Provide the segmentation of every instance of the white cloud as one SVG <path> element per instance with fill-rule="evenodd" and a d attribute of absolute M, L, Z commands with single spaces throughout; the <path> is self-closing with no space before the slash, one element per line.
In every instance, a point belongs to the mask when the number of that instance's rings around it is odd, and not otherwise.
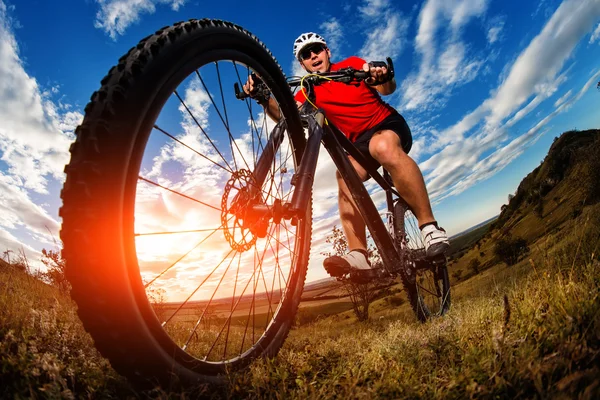
<path fill-rule="evenodd" d="M 33 202 L 28 195 L 27 191 L 14 185 L 14 180 L 9 176 L 0 173 L 0 203 L 4 211 L 0 215 L 0 226 L 10 229 L 16 229 L 20 226 L 24 226 L 36 235 L 45 236 L 50 232 L 57 237 L 59 228 L 59 224 L 53 219 L 48 214 L 43 208 Z"/>
<path fill-rule="evenodd" d="M 583 35 L 590 31 L 592 25 L 600 15 L 600 1 L 589 2 L 585 3 L 573 0 L 565 0 L 559 7 L 544 27 L 541 33 L 535 37 L 514 63 L 507 78 L 498 89 L 494 96 L 486 102 L 491 112 L 487 120 L 488 124 L 494 126 L 511 113 L 533 93 L 538 85 L 553 81 Z"/>
<path fill-rule="evenodd" d="M 555 108 L 556 107 L 558 107 L 562 104 L 571 96 L 572 92 L 572 90 L 569 90 L 554 103 Z"/>
<path fill-rule="evenodd" d="M 435 139 L 444 149 L 421 164 L 422 169 L 427 173 L 426 177 L 431 195 L 439 201 L 445 197 L 459 193 L 472 185 L 493 175 L 523 152 L 517 149 L 531 145 L 543 132 L 542 128 L 555 116 L 570 107 L 595 83 L 600 71 L 593 75 L 578 93 L 567 100 L 567 94 L 557 101 L 556 108 L 534 126 L 525 134 L 511 138 L 508 129 L 552 95 L 566 79 L 566 72 L 560 72 L 576 45 L 600 16 L 600 1 L 581 3 L 575 0 L 565 0 L 550 18 L 540 33 L 516 59 L 503 82 L 483 104 L 463 117 L 459 122 L 441 132 Z M 467 133 L 477 127 L 477 131 L 466 138 Z"/>
<path fill-rule="evenodd" d="M 185 4 L 187 0 L 96 0 L 101 9 L 96 13 L 96 19 L 94 25 L 96 28 L 103 29 L 114 41 L 120 34 L 121 36 L 130 25 L 139 21 L 141 14 L 153 14 L 156 10 L 156 5 L 168 5 L 175 11 Z"/>
<path fill-rule="evenodd" d="M 26 72 L 19 56 L 19 50 L 12 28 L 11 22 L 6 5 L 0 0 L 0 122 L 0 158 L 5 165 L 0 175 L 0 207 L 3 211 L 0 218 L 0 230 L 24 229 L 31 238 L 39 242 L 51 243 L 50 236 L 57 237 L 59 224 L 41 207 L 31 200 L 30 193 L 48 194 L 48 184 L 53 180 L 64 180 L 63 168 L 69 157 L 68 149 L 73 136 L 73 130 L 83 116 L 77 111 L 72 111 L 68 105 L 57 105 L 51 101 L 50 97 L 54 92 L 53 88 L 47 91 L 42 90 L 37 81 Z M 2 238 L 6 238 L 0 245 L 16 250 L 14 237 L 3 230 Z M 26 250 L 30 246 L 22 245 Z"/>
<path fill-rule="evenodd" d="M 359 12 L 363 17 L 368 18 L 375 18 L 379 17 L 382 13 L 386 11 L 389 6 L 389 0 L 367 0 L 365 5 L 359 7 Z"/>
<path fill-rule="evenodd" d="M 366 5 L 359 7 L 359 12 L 367 26 L 365 30 L 366 38 L 358 54 L 367 61 L 383 61 L 387 57 L 394 59 L 398 58 L 402 52 L 405 45 L 408 28 L 410 24 L 410 19 L 405 17 L 400 13 L 394 10 L 388 0 L 368 0 Z"/>
<path fill-rule="evenodd" d="M 319 27 L 322 31 L 321 35 L 324 37 L 327 42 L 328 47 L 330 48 L 333 54 L 339 54 L 341 50 L 341 46 L 343 39 L 343 30 L 342 26 L 339 21 L 335 18 L 331 18 L 331 20 L 322 23 Z"/>
<path fill-rule="evenodd" d="M 452 88 L 470 82 L 476 77 L 483 64 L 483 60 L 470 56 L 467 47 L 461 39 L 462 28 L 474 18 L 482 17 L 487 9 L 488 1 L 484 0 L 428 0 L 423 6 L 419 15 L 419 27 L 415 42 L 415 50 L 421 61 L 418 70 L 410 74 L 402 83 L 402 103 L 400 108 L 408 110 L 425 109 L 433 105 L 442 103 L 450 96 Z"/>
<path fill-rule="evenodd" d="M 590 35 L 589 43 L 591 44 L 595 42 L 599 39 L 600 39 L 600 23 L 598 23 L 591 36 Z M 600 44 L 600 41 L 599 42 Z"/>
<path fill-rule="evenodd" d="M 383 61 L 386 57 L 397 58 L 402 52 L 406 39 L 406 35 L 409 25 L 409 21 L 401 16 L 399 13 L 390 13 L 385 14 L 377 23 L 377 27 L 368 31 L 367 37 L 363 45 L 358 54 L 364 59 L 368 61 Z"/>
<path fill-rule="evenodd" d="M 504 127 L 491 131 L 484 130 L 470 137 L 447 146 L 441 151 L 420 165 L 423 171 L 431 171 L 426 177 L 431 197 L 438 202 L 450 196 L 455 195 L 480 182 L 496 174 L 537 141 L 546 131 L 542 129 L 557 115 L 567 110 L 585 94 L 597 81 L 600 77 L 600 71 L 598 71 L 589 78 L 576 95 L 563 102 L 560 106 L 543 118 L 524 134 L 513 138 L 509 143 L 505 144 L 508 132 Z M 491 152 L 486 158 L 480 160 L 481 155 Z"/>
<path fill-rule="evenodd" d="M 504 27 L 504 23 L 505 24 L 503 19 L 498 18 L 493 21 L 492 22 L 492 26 L 488 29 L 487 33 L 487 37 L 488 43 L 493 44 L 498 41 L 501 40 Z"/>
<path fill-rule="evenodd" d="M 519 110 L 505 123 L 505 127 L 509 128 L 515 124 L 527 115 L 545 100 L 553 95 L 561 84 L 566 81 L 566 74 L 562 74 L 550 82 L 542 82 L 534 87 L 535 97 L 530 102 Z"/>
<path fill-rule="evenodd" d="M 27 74 L 19 57 L 17 43 L 11 30 L 4 3 L 0 2 L 0 120 L 2 124 L 0 128 L 0 145 L 1 159 L 8 165 L 8 169 L 19 185 L 43 193 L 47 192 L 46 186 L 48 175 L 57 179 L 62 179 L 64 166 L 68 158 L 68 149 L 72 131 L 61 131 L 61 128 L 73 128 L 69 122 L 73 118 L 77 119 L 81 116 L 73 113 L 67 117 L 59 115 L 54 104 L 42 92 L 36 80 Z"/>

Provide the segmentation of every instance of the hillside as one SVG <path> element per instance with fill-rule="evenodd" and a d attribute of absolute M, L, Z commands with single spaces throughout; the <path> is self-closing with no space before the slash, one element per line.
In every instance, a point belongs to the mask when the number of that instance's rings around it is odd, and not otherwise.
<path fill-rule="evenodd" d="M 491 226 L 497 218 L 496 216 L 461 233 L 449 238 L 450 243 L 450 247 L 448 251 L 447 256 L 451 259 L 455 258 L 460 255 L 461 250 L 463 252 L 469 249 L 479 241 L 489 230 Z"/>
<path fill-rule="evenodd" d="M 493 228 L 506 229 L 512 229 L 516 227 L 524 216 L 533 213 L 542 219 L 549 214 L 553 213 L 558 206 L 563 205 L 562 209 L 578 209 L 576 202 L 583 204 L 590 204 L 597 200 L 591 198 L 589 191 L 594 179 L 593 175 L 600 165 L 598 161 L 600 147 L 598 144 L 599 130 L 590 130 L 586 131 L 569 131 L 556 138 L 543 162 L 523 179 L 514 196 L 503 210 Z M 526 235 L 532 238 L 540 234 L 540 230 L 533 230 Z M 554 223 L 560 223 L 565 216 L 553 217 Z"/>
<path fill-rule="evenodd" d="M 492 267 L 498 262 L 494 254 L 494 246 L 501 238 L 523 238 L 531 248 L 537 246 L 545 247 L 540 241 L 548 244 L 550 239 L 558 242 L 568 237 L 570 233 L 580 231 L 583 226 L 575 221 L 586 223 L 583 218 L 578 218 L 585 209 L 589 209 L 598 203 L 599 198 L 600 172 L 600 130 L 568 131 L 555 139 L 547 155 L 538 167 L 528 174 L 521 182 L 508 204 L 502 206 L 501 213 L 481 239 L 477 241 L 468 249 L 463 249 L 452 261 L 449 269 L 455 280 L 463 280 L 477 273 L 468 266 L 476 259 L 481 264 L 480 271 Z"/>

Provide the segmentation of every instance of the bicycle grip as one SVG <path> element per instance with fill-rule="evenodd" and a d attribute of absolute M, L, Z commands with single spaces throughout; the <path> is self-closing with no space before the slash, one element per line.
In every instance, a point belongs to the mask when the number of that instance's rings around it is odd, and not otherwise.
<path fill-rule="evenodd" d="M 371 86 L 374 86 L 389 82 L 393 79 L 395 75 L 393 63 L 392 59 L 390 57 L 386 57 L 386 62 L 382 61 L 372 61 L 368 63 L 369 67 L 383 67 L 387 68 L 387 71 L 388 75 L 386 80 L 381 82 L 377 82 L 372 84 L 369 84 L 366 79 L 365 82 L 366 83 Z"/>
<path fill-rule="evenodd" d="M 386 62 L 382 61 L 372 61 L 368 63 L 369 67 L 387 67 L 387 66 Z"/>
<path fill-rule="evenodd" d="M 242 100 L 250 96 L 244 92 L 240 90 L 239 84 L 236 82 L 235 84 L 234 82 L 234 87 L 235 97 L 238 99 Z"/>
<path fill-rule="evenodd" d="M 241 91 L 238 82 L 234 83 L 234 88 L 235 96 L 236 98 L 241 100 L 247 98 L 252 96 L 248 94 L 247 94 L 243 91 Z M 251 76 L 254 83 L 253 84 L 255 88 L 255 92 L 256 91 L 260 88 L 263 83 L 262 79 L 255 74 L 253 73 L 249 75 Z"/>

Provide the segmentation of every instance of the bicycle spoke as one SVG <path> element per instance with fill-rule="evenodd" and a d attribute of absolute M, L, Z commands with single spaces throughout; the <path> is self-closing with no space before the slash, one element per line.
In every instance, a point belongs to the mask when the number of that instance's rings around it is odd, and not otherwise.
<path fill-rule="evenodd" d="M 231 319 L 236 309 L 237 311 L 237 307 L 241 301 L 244 296 L 245 293 L 256 271 L 254 270 L 251 277 L 249 279 L 237 300 L 227 320 L 223 325 L 221 329 L 217 338 L 213 344 L 213 346 L 209 349 L 209 353 L 211 352 L 219 338 L 225 327 Z M 208 359 L 208 354 L 202 359 L 205 361 Z"/>
<path fill-rule="evenodd" d="M 176 90 L 174 93 L 186 110 L 192 119 L 193 119 L 197 126 L 201 131 L 209 142 L 225 163 L 229 169 L 231 171 L 231 167 L 227 161 L 219 150 L 215 145 L 206 132 L 202 127 L 195 117 L 191 111 L 187 106 Z"/>
<path fill-rule="evenodd" d="M 256 127 L 257 125 L 254 119 L 254 115 L 252 111 L 252 104 L 249 99 L 247 97 L 245 102 L 250 116 L 251 124 L 251 132 L 253 127 L 259 142 L 260 148 L 260 150 L 264 150 L 264 146 L 262 144 L 261 136 Z M 235 70 L 237 75 L 238 83 L 238 84 L 243 85 L 237 66 L 237 64 L 235 64 Z M 249 75 L 249 71 L 247 71 L 247 76 Z M 252 142 L 253 144 L 253 150 L 254 148 L 254 142 Z M 254 138 L 254 136 L 251 137 Z"/>
<path fill-rule="evenodd" d="M 234 257 L 232 257 L 228 265 L 220 279 L 215 289 L 201 315 L 197 321 L 185 344 L 181 349 L 185 351 L 188 345 L 201 322 L 206 312 L 210 306 L 214 297 L 218 290 L 222 282 L 234 259 Z"/>
<path fill-rule="evenodd" d="M 423 286 L 422 285 L 418 285 L 420 289 L 421 288 L 424 291 L 435 297 L 436 297 L 440 296 L 436 293 L 434 293 Z"/>
<path fill-rule="evenodd" d="M 212 275 L 220 266 L 234 250 L 232 248 L 226 255 L 217 265 L 204 279 L 192 292 L 179 306 L 167 320 L 163 322 L 163 326 L 167 323 L 171 321 L 174 316 L 175 315 L 186 305 L 193 296 L 201 287 Z"/>
<path fill-rule="evenodd" d="M 155 182 L 145 178 L 141 176 L 138 176 L 138 179 L 155 186 L 190 200 L 203 205 L 210 208 L 218 211 L 222 211 L 221 208 L 216 207 L 201 201 L 193 198 L 184 194 L 168 188 Z"/>
<path fill-rule="evenodd" d="M 213 98 L 208 89 L 198 70 L 195 70 L 196 74 L 202 85 L 209 97 L 211 102 L 223 124 L 225 127 L 228 134 L 229 142 L 230 146 L 230 150 L 232 154 L 232 159 L 236 170 L 238 169 L 237 164 L 235 157 L 235 153 L 233 147 L 234 146 L 241 156 L 244 163 L 249 171 L 250 168 L 237 144 L 234 139 L 230 129 L 228 121 L 226 122 L 213 99 Z M 223 100 L 224 113 L 227 115 L 226 108 L 223 96 L 222 87 L 220 84 L 220 77 L 219 79 L 219 85 L 221 92 L 221 96 Z M 218 70 L 218 63 L 217 65 L 217 72 Z"/>
<path fill-rule="evenodd" d="M 166 131 L 158 126 L 159 125 L 154 125 L 154 129 L 158 130 L 159 131 L 176 142 L 182 145 L 195 153 L 206 160 L 210 162 L 216 166 L 226 171 L 231 174 L 234 172 L 229 168 L 223 167 L 223 166 L 204 155 L 191 147 Z"/>
<path fill-rule="evenodd" d="M 194 250 L 197 248 L 209 238 L 216 232 L 223 229 L 223 227 L 221 226 L 213 231 L 191 249 L 179 258 L 158 275 L 146 284 L 145 285 L 144 287 L 147 288 L 152 284 L 159 278 L 162 276 L 187 256 Z"/>
<path fill-rule="evenodd" d="M 227 127 L 229 128 L 229 121 L 227 113 L 227 109 L 225 105 L 225 99 L 223 91 L 223 87 L 221 77 L 219 66 L 219 62 L 215 62 L 215 68 L 217 72 L 217 76 L 219 84 L 219 86 L 225 117 Z"/>
<path fill-rule="evenodd" d="M 234 288 L 232 296 L 231 311 L 232 315 L 234 310 L 235 296 L 236 292 L 240 266 L 241 260 L 241 253 L 238 253 L 238 262 L 234 284 Z M 227 333 L 226 333 L 224 349 L 223 354 L 223 358 L 227 357 L 226 356 L 227 347 L 229 335 L 231 324 L 231 318 L 227 318 L 229 319 L 226 321 L 227 327 Z"/>
<path fill-rule="evenodd" d="M 224 227 L 216 227 L 218 228 L 198 229 L 194 230 L 172 231 L 153 232 L 141 233 L 135 233 L 134 236 L 137 237 L 156 235 L 161 235 L 180 234 L 191 233 L 208 232 L 218 230 L 222 230 L 226 228 Z"/>

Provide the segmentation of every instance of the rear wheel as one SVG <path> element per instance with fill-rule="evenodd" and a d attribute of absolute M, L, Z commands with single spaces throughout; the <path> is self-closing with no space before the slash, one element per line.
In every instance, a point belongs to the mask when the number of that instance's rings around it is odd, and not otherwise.
<path fill-rule="evenodd" d="M 396 239 L 401 257 L 405 266 L 405 271 L 407 275 L 408 289 L 411 305 L 419 320 L 424 321 L 431 317 L 444 315 L 450 309 L 450 286 L 445 256 L 434 259 L 427 259 L 425 255 L 425 248 L 417 220 L 407 205 L 400 199 L 395 206 L 395 217 L 396 225 L 395 229 Z"/>
<path fill-rule="evenodd" d="M 82 321 L 98 347 L 117 371 L 140 383 L 156 382 L 164 386 L 222 381 L 226 372 L 243 368 L 256 357 L 275 355 L 285 340 L 297 310 L 306 274 L 310 242 L 310 209 L 293 224 L 283 218 L 281 205 L 288 201 L 292 190 L 290 181 L 306 142 L 297 109 L 279 65 L 261 42 L 238 26 L 217 20 L 194 20 L 166 28 L 140 42 L 110 71 L 88 105 L 74 145 L 62 197 L 63 238 L 67 272 Z M 233 84 L 243 85 L 251 72 L 261 77 L 279 108 L 282 119 L 278 127 L 253 100 L 237 100 Z"/>

